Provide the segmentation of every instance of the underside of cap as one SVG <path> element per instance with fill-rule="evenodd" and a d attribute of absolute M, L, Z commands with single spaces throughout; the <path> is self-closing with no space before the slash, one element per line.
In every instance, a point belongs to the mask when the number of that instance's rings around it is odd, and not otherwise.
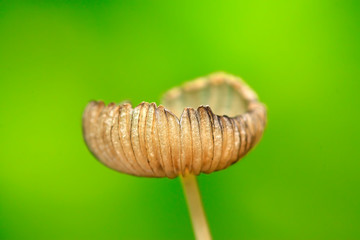
<path fill-rule="evenodd" d="M 89 103 L 85 110 L 83 117 L 83 134 L 88 147 L 95 157 L 107 166 L 117 171 L 137 176 L 150 177 L 163 177 L 174 178 L 179 175 L 189 173 L 197 175 L 201 173 L 208 173 L 224 169 L 241 159 L 260 139 L 266 125 L 266 107 L 258 101 L 257 94 L 240 79 L 224 73 L 218 73 L 186 83 L 182 86 L 170 90 L 163 96 L 162 105 L 157 107 L 155 103 L 143 102 L 134 108 L 128 102 L 118 105 L 111 103 L 106 106 L 103 101 Z"/>

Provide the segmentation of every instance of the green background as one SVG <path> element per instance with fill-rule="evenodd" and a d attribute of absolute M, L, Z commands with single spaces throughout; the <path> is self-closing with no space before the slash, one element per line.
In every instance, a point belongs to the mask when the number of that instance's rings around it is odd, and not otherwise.
<path fill-rule="evenodd" d="M 359 152 L 360 54 L 360 1 L 163 1 L 0 1 L 0 239 L 192 239 L 193 235 L 187 208 L 179 180 L 137 178 L 112 171 L 96 161 L 87 149 L 82 139 L 81 118 L 83 110 L 89 100 L 101 99 L 107 102 L 129 99 L 136 105 L 142 101 L 158 101 L 164 91 L 185 81 L 220 70 L 241 76 L 255 89 L 269 110 L 268 126 L 260 145 L 242 161 L 226 170 L 199 177 L 199 183 L 214 239 L 360 239 L 360 156 Z"/>

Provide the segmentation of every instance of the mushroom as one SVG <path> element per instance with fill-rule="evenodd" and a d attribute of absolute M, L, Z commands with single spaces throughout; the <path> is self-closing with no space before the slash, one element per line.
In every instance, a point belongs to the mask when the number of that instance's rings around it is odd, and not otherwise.
<path fill-rule="evenodd" d="M 201 201 L 196 178 L 201 173 L 210 173 L 227 168 L 235 163 L 247 154 L 258 142 L 261 138 L 267 121 L 265 106 L 259 102 L 256 93 L 244 82 L 240 78 L 224 73 L 217 73 L 186 83 L 181 87 L 170 89 L 162 99 L 162 105 L 158 106 L 154 103 L 143 102 L 134 108 L 128 103 L 117 104 L 113 103 L 106 105 L 101 101 L 93 101 L 88 104 L 83 115 L 83 135 L 88 148 L 99 161 L 110 168 L 123 173 L 141 177 L 166 177 L 172 179 L 179 176 L 182 181 L 192 221 L 196 239 L 211 239 L 210 233 Z"/>

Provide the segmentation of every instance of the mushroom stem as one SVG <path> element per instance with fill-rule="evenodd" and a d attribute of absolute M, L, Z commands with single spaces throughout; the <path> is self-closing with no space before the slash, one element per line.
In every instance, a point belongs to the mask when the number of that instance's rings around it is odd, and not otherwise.
<path fill-rule="evenodd" d="M 185 174 L 184 176 L 180 176 L 185 196 L 187 201 L 188 207 L 190 214 L 194 232 L 197 240 L 210 240 L 212 239 L 208 225 L 203 207 L 199 190 L 197 182 L 196 176 L 192 174 Z"/>

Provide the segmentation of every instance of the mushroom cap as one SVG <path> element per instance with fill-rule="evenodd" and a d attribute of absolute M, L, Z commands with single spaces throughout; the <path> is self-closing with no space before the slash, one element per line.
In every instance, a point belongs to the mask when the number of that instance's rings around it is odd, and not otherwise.
<path fill-rule="evenodd" d="M 241 79 L 225 73 L 216 73 L 206 77 L 200 78 L 170 90 L 163 96 L 162 105 L 157 107 L 155 103 L 143 102 L 134 108 L 128 103 L 117 104 L 113 103 L 105 105 L 103 101 L 93 101 L 88 104 L 83 115 L 83 133 L 86 144 L 95 157 L 108 167 L 117 171 L 137 176 L 150 177 L 163 177 L 174 178 L 179 175 L 189 173 L 197 175 L 201 173 L 209 173 L 224 169 L 235 163 L 247 154 L 261 138 L 267 121 L 265 106 L 259 102 L 256 93 Z"/>

